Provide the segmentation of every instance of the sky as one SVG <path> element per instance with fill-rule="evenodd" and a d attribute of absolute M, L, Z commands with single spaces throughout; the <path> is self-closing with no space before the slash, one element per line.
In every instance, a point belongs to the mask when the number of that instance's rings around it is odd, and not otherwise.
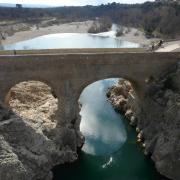
<path fill-rule="evenodd" d="M 41 4 L 45 5 L 60 6 L 72 6 L 70 5 L 77 6 L 90 5 L 94 5 L 105 4 L 110 3 L 116 1 L 114 2 L 123 3 L 131 3 L 129 4 L 136 3 L 142 3 L 148 0 L 0 0 L 0 3 L 13 3 L 17 4 L 15 3 L 26 4 Z M 148 1 L 152 1 L 154 0 L 150 0 Z"/>

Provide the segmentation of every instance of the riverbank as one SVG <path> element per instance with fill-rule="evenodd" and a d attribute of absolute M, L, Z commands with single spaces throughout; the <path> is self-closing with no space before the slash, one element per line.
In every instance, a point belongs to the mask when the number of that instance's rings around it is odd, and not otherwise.
<path fill-rule="evenodd" d="M 36 37 L 50 34 L 63 33 L 87 33 L 88 30 L 91 26 L 93 21 L 87 21 L 83 22 L 76 22 L 66 23 L 58 25 L 54 25 L 45 27 L 41 27 L 37 29 L 36 26 L 33 26 L 30 30 L 26 31 L 23 31 L 17 32 L 11 36 L 9 36 L 4 40 L 2 40 L 2 45 L 4 45 L 16 43 L 22 41 L 28 40 Z"/>
<path fill-rule="evenodd" d="M 90 21 L 78 22 L 64 23 L 59 25 L 55 25 L 47 26 L 43 27 L 43 26 L 37 28 L 37 24 L 28 28 L 31 30 L 26 30 L 20 31 L 15 33 L 10 36 L 8 36 L 0 43 L 3 45 L 7 45 L 17 43 L 17 42 L 29 40 L 37 37 L 50 34 L 65 33 L 88 33 L 89 28 L 93 25 L 93 21 L 89 20 Z M 99 36 L 115 38 L 125 41 L 136 43 L 140 45 L 140 47 L 142 47 L 146 49 L 150 49 L 152 44 L 152 43 L 160 41 L 159 40 L 159 38 L 147 38 L 144 33 L 144 32 L 139 30 L 135 28 L 130 28 L 124 27 L 124 31 L 122 35 L 118 37 L 116 37 L 116 26 L 117 25 L 113 24 L 111 31 L 94 34 L 95 36 Z M 180 41 L 168 41 L 170 42 L 165 42 L 162 47 L 155 51 L 158 52 L 175 52 L 180 51 Z"/>
<path fill-rule="evenodd" d="M 147 49 L 151 49 L 152 44 L 155 43 L 159 42 L 160 38 L 146 38 L 145 33 L 135 28 L 131 28 L 131 29 L 128 33 L 124 33 L 119 39 L 132 42 L 138 43 L 143 47 Z M 156 52 L 180 52 L 180 40 L 172 40 L 166 41 L 166 39 L 162 46 L 155 51 Z M 126 27 L 125 29 L 127 29 Z"/>
<path fill-rule="evenodd" d="M 129 41 L 131 42 L 138 43 L 142 46 L 140 47 L 146 47 L 146 48 L 150 46 L 153 42 L 159 41 L 159 38 L 147 38 L 144 33 L 144 32 L 141 31 L 135 28 L 126 28 L 125 26 L 125 33 L 123 33 L 123 35 L 119 37 L 118 38 L 125 41 Z"/>
<path fill-rule="evenodd" d="M 30 30 L 24 31 L 20 31 L 15 33 L 11 36 L 9 36 L 4 40 L 2 40 L 2 45 L 6 45 L 16 43 L 18 42 L 27 40 L 41 36 L 50 34 L 63 33 L 87 33 L 89 28 L 92 26 L 93 21 L 89 20 L 89 21 L 80 22 L 76 22 L 66 23 L 58 25 L 54 25 L 45 27 L 39 27 L 38 30 L 36 26 L 31 27 Z M 144 33 L 139 30 L 135 28 L 130 28 L 130 30 L 122 35 L 121 37 L 117 37 L 117 39 L 120 39 L 124 41 L 127 41 L 140 44 L 142 48 L 143 47 L 148 47 L 153 41 L 157 41 L 159 39 L 154 38 L 150 39 L 147 39 L 144 34 Z M 116 31 L 112 27 L 112 30 L 108 32 L 104 32 L 96 34 L 96 35 L 101 36 L 106 36 L 115 38 Z"/>

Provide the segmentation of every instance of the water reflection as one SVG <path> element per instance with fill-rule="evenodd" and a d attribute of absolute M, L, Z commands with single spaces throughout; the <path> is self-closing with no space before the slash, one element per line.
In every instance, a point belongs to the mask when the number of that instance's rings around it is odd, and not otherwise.
<path fill-rule="evenodd" d="M 119 116 L 113 109 L 109 102 L 106 99 L 106 93 L 108 88 L 118 81 L 118 79 L 109 79 L 107 80 L 98 81 L 88 86 L 82 93 L 80 97 L 80 101 L 82 105 L 82 108 L 80 114 L 82 117 L 80 128 L 86 140 L 82 150 L 89 154 L 98 155 L 110 154 L 119 149 L 123 144 L 126 140 L 127 136 L 124 126 Z"/>

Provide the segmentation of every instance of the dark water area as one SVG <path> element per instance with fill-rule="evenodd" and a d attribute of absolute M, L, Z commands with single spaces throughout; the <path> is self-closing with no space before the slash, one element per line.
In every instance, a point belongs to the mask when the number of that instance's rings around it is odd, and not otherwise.
<path fill-rule="evenodd" d="M 83 106 L 80 113 L 82 117 L 80 129 L 85 137 L 86 141 L 79 155 L 79 159 L 75 163 L 56 166 L 53 170 L 54 180 L 165 180 L 156 170 L 152 161 L 147 157 L 143 155 L 143 150 L 136 142 L 136 135 L 135 128 L 131 127 L 126 119 L 121 115 L 115 112 L 110 104 L 106 99 L 106 95 L 107 89 L 117 82 L 117 79 L 111 79 L 107 80 L 99 81 L 92 84 L 85 89 L 81 95 L 80 100 Z"/>
<path fill-rule="evenodd" d="M 79 156 L 79 160 L 72 164 L 61 165 L 54 168 L 54 180 L 85 180 L 83 179 L 90 180 L 166 180 L 158 174 L 155 169 L 152 161 L 144 156 L 141 148 L 136 144 L 136 140 L 135 136 L 136 134 L 133 128 L 126 124 L 126 130 L 128 131 L 128 135 L 126 143 L 116 152 L 111 155 L 107 156 L 97 156 L 91 155 L 81 152 Z M 109 165 L 105 166 L 110 160 L 111 156 L 114 160 Z"/>

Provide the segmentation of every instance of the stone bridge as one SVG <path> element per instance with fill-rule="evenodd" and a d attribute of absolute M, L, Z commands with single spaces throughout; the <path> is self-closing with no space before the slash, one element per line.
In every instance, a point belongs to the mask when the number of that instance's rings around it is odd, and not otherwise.
<path fill-rule="evenodd" d="M 38 51 L 16 52 L 16 55 L 13 55 L 13 52 L 5 52 L 0 54 L 0 100 L 4 102 L 10 88 L 14 86 L 14 85 L 23 81 L 34 80 L 42 81 L 51 87 L 55 96 L 59 99 L 59 108 L 57 113 L 59 121 L 59 125 L 62 126 L 76 119 L 79 113 L 78 100 L 81 93 L 86 86 L 98 80 L 109 78 L 124 78 L 128 80 L 133 84 L 138 97 L 140 99 L 144 98 L 144 94 L 147 84 L 145 83 L 145 79 L 151 76 L 156 77 L 166 72 L 169 67 L 173 66 L 176 62 L 180 60 L 180 53 L 149 53 L 141 51 L 127 50 L 129 51 L 115 50 L 99 50 L 92 49 L 90 50 L 66 50 Z"/>

